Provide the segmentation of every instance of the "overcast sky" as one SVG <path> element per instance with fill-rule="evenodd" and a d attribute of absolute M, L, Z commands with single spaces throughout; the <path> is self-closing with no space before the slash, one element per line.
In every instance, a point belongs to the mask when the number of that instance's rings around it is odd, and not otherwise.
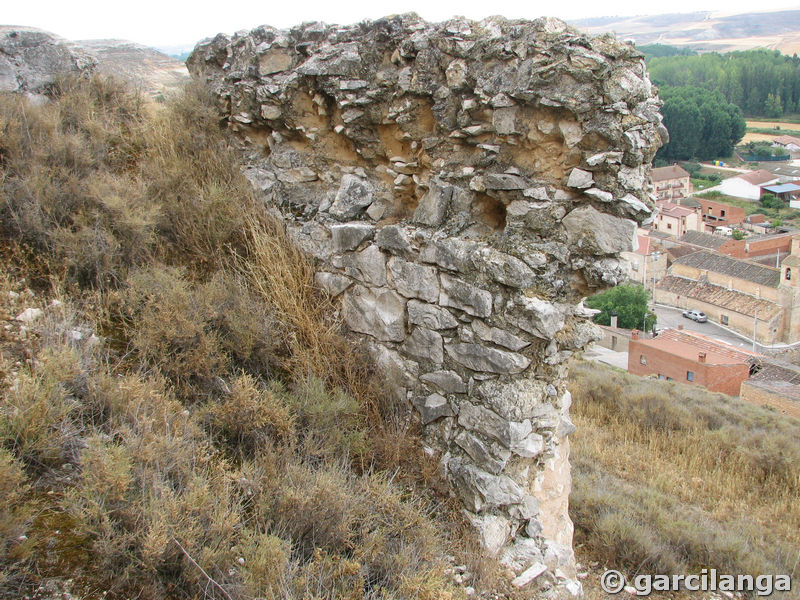
<path fill-rule="evenodd" d="M 312 20 L 343 24 L 412 11 L 431 21 L 440 21 L 457 14 L 476 19 L 496 14 L 512 18 L 534 18 L 545 15 L 571 20 L 592 17 L 707 11 L 731 13 L 759 11 L 784 8 L 800 8 L 799 4 L 777 0 L 673 0 L 669 2 L 644 2 L 640 0 L 578 0 L 555 2 L 544 2 L 509 0 L 502 2 L 467 0 L 413 0 L 390 2 L 383 0 L 334 1 L 330 0 L 226 0 L 206 1 L 138 0 L 130 1 L 94 0 L 6 0 L 0 14 L 1 24 L 33 26 L 47 30 L 69 39 L 120 38 L 154 46 L 193 46 L 195 42 L 220 32 L 230 33 L 264 24 L 286 27 Z"/>

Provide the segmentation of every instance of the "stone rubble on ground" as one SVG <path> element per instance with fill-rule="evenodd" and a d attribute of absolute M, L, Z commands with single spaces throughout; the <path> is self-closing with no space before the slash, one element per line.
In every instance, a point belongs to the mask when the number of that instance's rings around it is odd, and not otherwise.
<path fill-rule="evenodd" d="M 442 470 L 487 551 L 507 566 L 516 587 L 538 587 L 554 598 L 580 595 L 567 507 L 570 486 L 568 434 L 575 430 L 567 414 L 571 400 L 566 384 L 568 358 L 597 335 L 581 299 L 627 277 L 619 253 L 634 248 L 637 224 L 651 218 L 653 204 L 647 182 L 650 160 L 667 137 L 658 112 L 660 105 L 638 50 L 609 36 L 589 37 L 552 18 L 516 22 L 493 16 L 478 23 L 459 18 L 432 25 L 411 13 L 345 27 L 310 22 L 286 31 L 266 26 L 201 42 L 187 61 L 191 74 L 210 87 L 245 156 L 243 171 L 270 211 L 279 213 L 295 241 L 317 261 L 317 285 L 339 299 L 345 326 L 369 343 L 380 366 L 402 373 L 397 386 L 424 426 L 424 444 L 439 457 Z"/>

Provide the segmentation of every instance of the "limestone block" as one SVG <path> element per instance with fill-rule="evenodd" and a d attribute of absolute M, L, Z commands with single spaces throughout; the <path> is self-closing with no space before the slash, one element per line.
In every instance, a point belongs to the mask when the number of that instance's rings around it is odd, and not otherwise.
<path fill-rule="evenodd" d="M 272 49 L 258 57 L 258 63 L 259 73 L 263 76 L 285 71 L 290 68 L 292 61 L 292 56 L 286 51 L 282 49 Z"/>
<path fill-rule="evenodd" d="M 575 167 L 571 172 L 567 184 L 568 186 L 574 188 L 588 188 L 592 186 L 594 182 L 593 175 L 592 173 Z"/>
<path fill-rule="evenodd" d="M 493 452 L 490 448 L 489 444 L 484 442 L 476 436 L 469 432 L 461 430 L 454 439 L 455 443 L 468 454 L 473 461 L 479 466 L 489 472 L 496 475 L 501 473 L 511 455 L 511 451 L 502 448 Z"/>
<path fill-rule="evenodd" d="M 455 362 L 474 371 L 502 374 L 513 374 L 523 372 L 530 364 L 530 359 L 520 354 L 501 350 L 474 343 L 454 343 L 445 345 L 446 352 Z"/>
<path fill-rule="evenodd" d="M 466 272 L 472 270 L 472 264 L 470 260 L 470 255 L 477 245 L 468 241 L 450 238 L 435 240 L 425 246 L 421 252 L 420 257 L 423 262 L 435 264 L 445 269 L 456 271 Z"/>
<path fill-rule="evenodd" d="M 448 370 L 438 370 L 420 375 L 419 379 L 424 383 L 435 386 L 445 393 L 466 393 L 467 387 L 462 378 L 456 372 Z"/>
<path fill-rule="evenodd" d="M 554 304 L 535 297 L 520 297 L 508 306 L 505 316 L 508 322 L 537 337 L 544 339 L 551 339 L 564 327 L 565 317 L 561 310 Z"/>
<path fill-rule="evenodd" d="M 493 475 L 484 471 L 473 465 L 454 458 L 448 465 L 460 497 L 469 510 L 477 513 L 485 509 L 512 505 L 520 503 L 524 498 L 525 494 L 522 488 L 510 477 L 503 475 Z"/>
<path fill-rule="evenodd" d="M 434 393 L 425 398 L 414 398 L 412 402 L 419 412 L 423 425 L 430 423 L 442 417 L 449 416 L 453 416 L 454 414 L 446 398 L 438 394 Z"/>
<path fill-rule="evenodd" d="M 516 122 L 516 118 L 518 110 L 517 107 L 509 107 L 505 108 L 498 108 L 493 111 L 493 125 L 497 134 L 504 135 L 510 135 L 518 132 Z"/>
<path fill-rule="evenodd" d="M 562 222 L 572 243 L 578 244 L 585 250 L 599 254 L 612 254 L 627 251 L 631 251 L 635 243 L 637 225 L 633 220 L 620 218 L 598 211 L 594 207 L 586 205 L 575 209 L 565 216 Z"/>
<path fill-rule="evenodd" d="M 433 180 L 427 193 L 421 198 L 417 207 L 413 215 L 412 221 L 425 225 L 435 227 L 441 226 L 447 215 L 448 210 L 453 193 L 453 187 L 448 185 L 443 185 L 439 181 Z"/>
<path fill-rule="evenodd" d="M 355 250 L 364 241 L 372 238 L 376 227 L 372 225 L 356 222 L 343 224 L 331 226 L 331 233 L 334 251 L 339 252 L 345 252 Z"/>
<path fill-rule="evenodd" d="M 458 424 L 468 430 L 477 432 L 489 438 L 495 439 L 509 449 L 524 445 L 524 440 L 532 433 L 532 426 L 530 420 L 519 422 L 508 421 L 492 411 L 480 405 L 465 401 L 459 406 Z"/>
<path fill-rule="evenodd" d="M 359 252 L 344 255 L 342 262 L 346 272 L 349 276 L 362 282 L 368 284 L 375 286 L 385 286 L 387 282 L 386 275 L 386 256 L 376 245 L 372 244 Z"/>
<path fill-rule="evenodd" d="M 484 184 L 487 190 L 522 190 L 529 187 L 521 176 L 504 173 L 489 173 L 484 178 Z"/>
<path fill-rule="evenodd" d="M 452 276 L 442 273 L 440 277 L 441 286 L 439 305 L 456 308 L 464 311 L 471 315 L 481 317 L 488 317 L 492 310 L 492 297 L 491 293 Z"/>
<path fill-rule="evenodd" d="M 473 253 L 473 262 L 477 264 L 490 276 L 495 280 L 505 285 L 516 288 L 526 288 L 532 285 L 536 279 L 534 271 L 523 261 L 515 257 L 492 248 L 484 248 L 479 251 Z"/>
<path fill-rule="evenodd" d="M 484 341 L 491 342 L 505 347 L 513 351 L 520 351 L 531 343 L 509 332 L 499 328 L 486 325 L 483 321 L 477 319 L 472 322 L 472 327 L 478 337 Z"/>
<path fill-rule="evenodd" d="M 471 524 L 475 527 L 478 532 L 478 538 L 482 546 L 486 551 L 489 556 L 496 556 L 506 543 L 510 536 L 511 530 L 511 524 L 509 520 L 499 515 L 482 515 L 470 517 Z"/>
<path fill-rule="evenodd" d="M 343 292 L 352 284 L 352 280 L 345 276 L 337 274 L 324 272 L 317 272 L 315 275 L 315 281 L 316 285 L 323 289 L 334 298 Z"/>
<path fill-rule="evenodd" d="M 391 257 L 388 262 L 390 285 L 406 298 L 418 298 L 427 302 L 436 302 L 439 297 L 440 289 L 437 269 L 431 266 L 419 265 L 397 257 Z"/>
<path fill-rule="evenodd" d="M 411 242 L 407 234 L 402 227 L 395 225 L 388 225 L 381 228 L 377 233 L 375 237 L 376 244 L 383 250 L 401 256 L 407 256 L 411 254 L 412 248 Z"/>
<path fill-rule="evenodd" d="M 341 181 L 341 184 L 337 192 L 333 203 L 328 212 L 337 219 L 344 221 L 352 219 L 357 216 L 368 206 L 374 201 L 374 187 L 370 182 L 366 180 L 351 174 L 344 174 Z"/>
<path fill-rule="evenodd" d="M 449 329 L 456 327 L 459 323 L 452 314 L 446 309 L 435 305 L 423 303 L 416 300 L 409 300 L 408 307 L 409 323 L 420 325 L 436 330 Z"/>
<path fill-rule="evenodd" d="M 401 351 L 407 355 L 421 361 L 430 362 L 437 366 L 441 365 L 444 359 L 443 344 L 443 340 L 441 335 L 435 331 L 422 327 L 416 327 L 408 337 L 401 347 Z"/>
<path fill-rule="evenodd" d="M 346 323 L 352 330 L 369 335 L 383 341 L 394 341 L 399 342 L 405 340 L 405 299 L 394 291 L 380 288 L 370 289 L 360 285 L 355 285 L 345 292 L 342 305 L 343 316 Z"/>

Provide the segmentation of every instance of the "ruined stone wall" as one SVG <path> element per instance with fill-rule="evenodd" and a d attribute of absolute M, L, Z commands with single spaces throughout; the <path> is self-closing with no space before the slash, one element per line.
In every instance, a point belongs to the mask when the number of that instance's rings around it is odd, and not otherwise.
<path fill-rule="evenodd" d="M 652 205 L 646 182 L 650 160 L 666 135 L 641 54 L 610 37 L 588 38 L 556 20 L 515 21 L 493 18 L 478 22 L 457 19 L 434 25 L 406 15 L 345 27 L 311 23 L 284 32 L 267 27 L 201 43 L 187 62 L 193 75 L 207 83 L 218 97 L 220 109 L 246 148 L 246 174 L 271 210 L 278 210 L 297 242 L 318 260 L 317 283 L 339 299 L 347 327 L 368 341 L 379 364 L 403 374 L 398 394 L 417 410 L 429 451 L 440 457 L 442 468 L 487 550 L 514 571 L 514 585 L 548 587 L 554 595 L 578 595 L 567 503 L 570 488 L 568 435 L 575 429 L 567 415 L 571 400 L 565 384 L 567 358 L 597 335 L 581 298 L 624 279 L 626 269 L 617 254 L 635 247 L 636 223 L 650 218 Z"/>

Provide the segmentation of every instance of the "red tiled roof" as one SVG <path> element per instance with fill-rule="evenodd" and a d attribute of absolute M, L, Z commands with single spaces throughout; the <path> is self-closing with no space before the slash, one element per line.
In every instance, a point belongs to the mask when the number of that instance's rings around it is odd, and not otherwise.
<path fill-rule="evenodd" d="M 740 349 L 734 346 L 713 339 L 698 333 L 684 330 L 667 329 L 651 340 L 639 340 L 640 343 L 646 346 L 662 350 L 674 355 L 699 362 L 698 356 L 701 352 L 706 354 L 705 362 L 709 364 L 751 364 L 760 358 L 760 354 L 755 353 Z"/>
<path fill-rule="evenodd" d="M 676 217 L 684 217 L 695 213 L 695 211 L 678 205 L 668 201 L 659 201 L 657 204 L 659 211 L 666 216 Z"/>
<path fill-rule="evenodd" d="M 700 250 L 675 260 L 673 264 L 679 264 L 688 266 L 702 271 L 706 270 L 759 284 L 777 288 L 780 282 L 780 273 L 778 269 L 735 258 L 709 250 Z"/>
<path fill-rule="evenodd" d="M 764 169 L 761 169 L 756 171 L 740 175 L 737 177 L 753 185 L 761 185 L 779 179 L 776 175 Z"/>
<path fill-rule="evenodd" d="M 773 143 L 776 143 L 782 145 L 794 144 L 795 145 L 800 146 L 800 138 L 795 137 L 787 135 L 783 135 L 773 139 Z"/>
<path fill-rule="evenodd" d="M 716 250 L 728 242 L 728 238 L 718 235 L 710 234 L 703 232 L 693 231 L 689 231 L 678 241 L 704 248 Z"/>
<path fill-rule="evenodd" d="M 658 283 L 657 288 L 684 297 L 732 311 L 751 317 L 755 316 L 757 310 L 759 317 L 763 320 L 770 320 L 780 313 L 780 307 L 771 301 L 735 290 L 702 281 L 698 281 L 673 275 L 667 275 Z"/>
<path fill-rule="evenodd" d="M 653 182 L 683 178 L 691 176 L 688 172 L 678 165 L 672 165 L 670 166 L 655 168 L 651 169 L 651 177 Z"/>

